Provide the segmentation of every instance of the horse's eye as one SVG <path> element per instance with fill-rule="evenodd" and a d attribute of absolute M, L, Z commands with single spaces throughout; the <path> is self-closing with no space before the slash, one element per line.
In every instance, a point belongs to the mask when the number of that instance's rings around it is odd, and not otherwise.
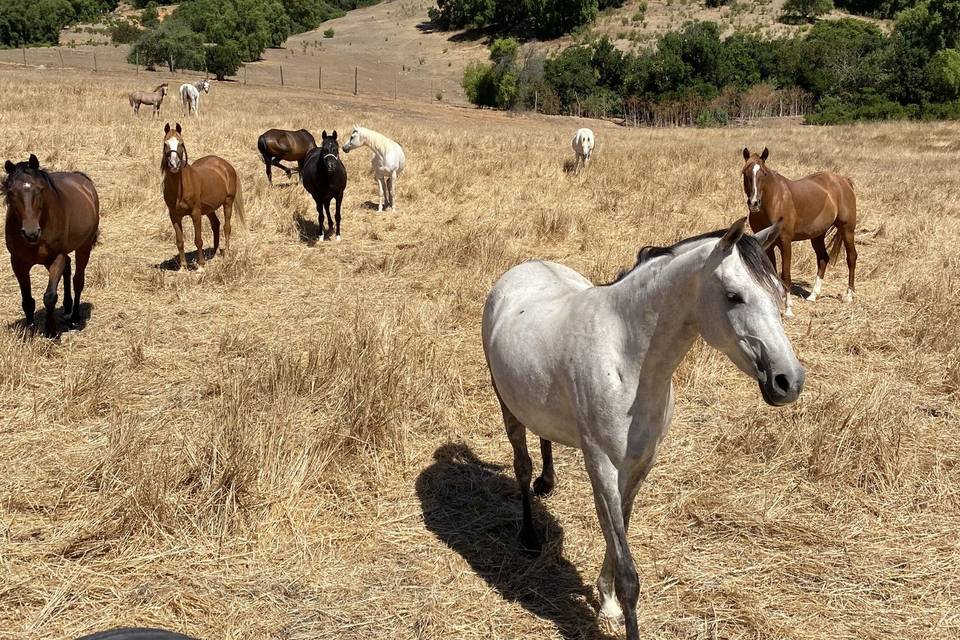
<path fill-rule="evenodd" d="M 735 292 L 727 292 L 726 296 L 728 301 L 732 304 L 736 305 L 739 304 L 743 304 L 745 301 L 743 297 L 739 294 Z"/>

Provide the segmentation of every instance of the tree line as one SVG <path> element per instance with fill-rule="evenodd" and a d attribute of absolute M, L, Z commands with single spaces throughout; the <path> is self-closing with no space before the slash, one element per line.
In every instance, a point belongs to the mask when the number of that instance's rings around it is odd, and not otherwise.
<path fill-rule="evenodd" d="M 741 32 L 722 39 L 720 27 L 712 22 L 690 22 L 678 31 L 662 35 L 650 49 L 634 53 L 621 52 L 606 38 L 567 48 L 546 60 L 511 38 L 497 39 L 491 46 L 490 63 L 473 63 L 466 68 L 462 82 L 468 98 L 477 105 L 506 109 L 536 109 L 541 112 L 601 117 L 617 116 L 632 124 L 724 125 L 729 119 L 776 115 L 804 115 L 810 123 L 838 123 L 858 120 L 960 117 L 960 0 L 922 0 L 899 12 L 889 34 L 867 21 L 850 18 L 818 22 L 803 35 L 769 39 Z"/>
<path fill-rule="evenodd" d="M 5 48 L 41 45 L 54 45 L 58 43 L 61 29 L 70 24 L 96 20 L 103 14 L 116 8 L 118 0 L 0 0 L 0 46 Z"/>

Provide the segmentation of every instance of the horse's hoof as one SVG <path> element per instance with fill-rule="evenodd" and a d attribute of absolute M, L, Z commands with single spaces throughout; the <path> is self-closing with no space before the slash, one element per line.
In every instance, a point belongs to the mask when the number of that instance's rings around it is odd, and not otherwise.
<path fill-rule="evenodd" d="M 200 265 L 197 265 L 196 268 L 196 272 L 199 273 L 203 273 L 205 270 L 204 266 Z"/>
<path fill-rule="evenodd" d="M 335 237 L 335 241 L 338 242 L 340 242 L 341 241 L 341 237 L 338 233 Z"/>
<path fill-rule="evenodd" d="M 810 294 L 810 295 L 805 298 L 809 302 L 815 302 L 817 298 L 817 294 L 813 293 Z"/>
<path fill-rule="evenodd" d="M 786 317 L 790 318 L 794 317 L 794 315 L 791 307 L 787 307 L 783 314 L 785 318 Z"/>
<path fill-rule="evenodd" d="M 321 235 L 318 239 L 319 242 L 323 242 L 327 241 L 327 238 L 323 235 Z"/>
<path fill-rule="evenodd" d="M 846 293 L 843 298 L 843 302 L 845 303 L 849 303 L 853 302 L 854 295 L 852 291 L 848 289 Z"/>
<path fill-rule="evenodd" d="M 533 481 L 533 491 L 534 495 L 543 497 L 544 496 L 548 496 L 552 491 L 555 484 L 554 480 L 545 478 L 541 475 Z"/>
<path fill-rule="evenodd" d="M 624 623 L 624 618 L 619 604 L 616 604 L 615 610 L 611 606 L 608 613 L 605 611 L 606 607 L 602 607 L 597 617 L 598 624 L 605 633 L 612 635 L 617 635 L 622 628 Z"/>

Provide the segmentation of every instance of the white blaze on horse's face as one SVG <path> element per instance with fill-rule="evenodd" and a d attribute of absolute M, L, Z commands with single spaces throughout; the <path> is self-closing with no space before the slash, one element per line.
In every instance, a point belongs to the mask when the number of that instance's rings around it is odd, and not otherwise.
<path fill-rule="evenodd" d="M 751 212 L 755 212 L 759 211 L 761 203 L 759 189 L 759 174 L 761 170 L 761 166 L 759 163 L 755 163 L 751 168 L 751 181 L 750 190 L 748 193 L 748 207 Z"/>
<path fill-rule="evenodd" d="M 175 137 L 171 137 L 165 141 L 165 152 L 164 154 L 169 168 L 173 173 L 177 173 L 181 167 L 181 159 L 179 153 L 179 140 Z"/>
<path fill-rule="evenodd" d="M 725 248 L 722 240 L 708 260 L 701 279 L 699 295 L 700 330 L 707 343 L 722 352 L 742 371 L 757 380 L 763 397 L 768 404 L 779 406 L 794 402 L 802 390 L 805 374 L 784 331 L 779 306 L 782 295 L 776 275 L 765 266 L 758 276 L 768 282 L 768 287 L 759 283 L 755 274 L 764 261 L 762 245 L 747 246 L 752 240 L 743 240 Z M 774 226 L 755 236 L 765 244 L 774 241 L 779 233 L 779 226 Z"/>
<path fill-rule="evenodd" d="M 202 84 L 202 89 L 203 89 L 205 93 L 209 93 L 209 89 L 210 85 L 208 81 L 204 80 Z"/>

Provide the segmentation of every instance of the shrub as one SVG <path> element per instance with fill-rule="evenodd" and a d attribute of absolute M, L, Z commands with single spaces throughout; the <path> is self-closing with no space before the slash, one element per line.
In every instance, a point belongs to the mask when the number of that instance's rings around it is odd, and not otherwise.
<path fill-rule="evenodd" d="M 143 26 L 147 28 L 156 28 L 160 25 L 158 10 L 158 4 L 154 1 L 150 1 L 141 13 L 140 21 Z"/>
<path fill-rule="evenodd" d="M 942 49 L 935 54 L 925 68 L 925 72 L 931 95 L 937 102 L 950 102 L 960 97 L 960 51 L 953 49 Z"/>
<path fill-rule="evenodd" d="M 335 30 L 332 28 L 327 28 L 323 33 L 323 37 L 326 38 L 333 38 L 335 34 Z"/>
<path fill-rule="evenodd" d="M 833 4 L 832 0 L 786 0 L 783 6 L 783 18 L 787 21 L 802 21 L 813 22 L 818 17 L 829 12 L 833 9 Z"/>
<path fill-rule="evenodd" d="M 141 35 L 143 30 L 139 28 L 135 25 L 125 20 L 119 20 L 110 27 L 110 33 L 111 41 L 115 44 L 130 44 L 136 41 Z"/>
<path fill-rule="evenodd" d="M 214 74 L 217 80 L 224 80 L 227 76 L 234 75 L 242 65 L 242 61 L 239 50 L 234 43 L 230 42 L 225 42 L 227 43 L 214 45 L 208 48 L 206 60 L 207 69 L 210 73 Z"/>

